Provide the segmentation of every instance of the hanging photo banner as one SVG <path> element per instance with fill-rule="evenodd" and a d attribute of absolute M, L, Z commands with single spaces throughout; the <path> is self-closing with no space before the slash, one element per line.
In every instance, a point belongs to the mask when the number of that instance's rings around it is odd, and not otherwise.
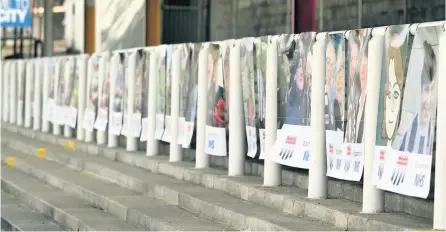
<path fill-rule="evenodd" d="M 364 164 L 364 146 L 363 142 L 364 132 L 364 125 L 367 81 L 368 55 L 368 42 L 369 44 L 371 30 L 369 29 L 352 30 L 348 36 L 347 77 L 346 81 L 347 109 L 346 116 L 347 120 L 345 130 L 344 145 L 342 157 L 342 167 L 339 178 L 352 181 L 360 181 L 363 172 Z"/>
<path fill-rule="evenodd" d="M 95 122 L 98 103 L 99 87 L 99 69 L 100 55 L 95 55 L 90 58 L 88 70 L 89 68 L 89 72 L 87 84 L 87 107 L 85 111 L 83 122 L 84 129 L 88 132 L 92 132 L 94 128 L 94 122 Z"/>
<path fill-rule="evenodd" d="M 24 119 L 24 110 L 25 96 L 26 76 L 26 63 L 23 61 L 19 61 L 17 62 L 18 68 L 17 66 L 18 76 L 18 81 L 17 92 L 18 90 L 17 97 L 18 95 L 17 104 L 17 122 L 18 126 L 23 125 Z"/>
<path fill-rule="evenodd" d="M 345 173 L 343 169 L 344 145 L 345 111 L 345 70 L 345 37 L 344 33 L 335 33 L 328 35 L 326 47 L 326 73 L 325 96 L 325 118 L 326 140 L 327 164 L 327 176 L 345 180 Z"/>
<path fill-rule="evenodd" d="M 35 79 L 36 73 L 36 66 L 38 63 L 38 59 L 33 59 L 26 62 L 26 68 L 27 72 L 26 76 L 27 76 L 26 84 L 26 88 L 25 90 L 27 94 L 29 94 L 30 113 L 29 117 L 31 117 L 31 122 L 34 115 L 34 92 L 36 87 L 35 83 L 36 77 Z"/>
<path fill-rule="evenodd" d="M 72 128 L 76 128 L 77 119 L 78 105 L 79 78 L 79 65 L 78 59 L 82 59 L 81 58 L 80 56 L 77 57 L 72 57 L 69 61 L 67 68 L 68 67 L 68 76 L 67 84 L 68 82 L 67 91 L 68 91 L 67 98 L 67 104 L 68 106 L 67 111 L 68 117 L 66 118 L 65 125 L 66 125 Z"/>
<path fill-rule="evenodd" d="M 128 122 L 129 128 L 129 137 L 139 138 L 141 134 L 141 128 L 142 110 L 144 107 L 147 108 L 147 102 L 143 102 L 143 81 L 145 54 L 141 48 L 135 52 L 135 67 L 134 76 L 135 74 L 134 81 L 135 79 L 134 88 L 134 97 L 133 104 L 129 107 L 133 107 L 132 112 L 131 118 Z"/>
<path fill-rule="evenodd" d="M 110 87 L 110 54 L 104 54 L 101 59 L 99 65 L 100 84 L 99 89 L 99 98 L 98 115 L 94 124 L 94 128 L 102 132 L 106 131 L 108 120 L 108 115 Z"/>
<path fill-rule="evenodd" d="M 156 104 L 157 102 L 156 110 L 157 108 L 156 115 L 156 120 L 155 139 L 160 140 L 162 139 L 165 132 L 165 122 L 166 100 L 166 45 L 158 46 L 156 52 L 157 74 L 157 97 Z"/>
<path fill-rule="evenodd" d="M 187 114 L 187 110 L 188 84 L 191 74 L 190 69 L 190 65 L 191 53 L 190 44 L 181 44 L 175 46 L 176 51 L 179 52 L 180 58 L 180 83 L 179 94 L 180 98 L 179 105 L 178 130 L 177 138 L 178 144 L 183 146 L 185 142 L 185 118 Z"/>
<path fill-rule="evenodd" d="M 386 157 L 391 156 L 392 152 L 392 144 L 396 134 L 400 121 L 400 117 L 404 85 L 406 74 L 407 63 L 409 48 L 409 29 L 410 25 L 392 25 L 386 31 L 385 39 L 384 56 L 385 62 L 383 62 L 382 72 L 380 86 L 380 94 L 378 110 L 378 114 L 374 165 L 373 176 L 373 183 L 377 185 L 381 180 L 385 170 L 384 168 Z"/>
<path fill-rule="evenodd" d="M 128 80 L 129 74 L 129 59 L 130 53 L 126 52 L 124 52 L 120 54 L 122 54 L 123 69 L 124 76 L 122 86 L 123 84 L 122 104 L 122 112 L 123 122 L 122 129 L 120 134 L 124 136 L 128 136 L 127 134 L 129 129 L 128 120 L 128 111 L 130 106 L 128 104 L 129 84 Z"/>
<path fill-rule="evenodd" d="M 208 97 L 207 110 L 206 143 L 206 153 L 210 155 L 222 156 L 226 156 L 226 132 L 225 109 L 225 90 L 223 68 L 223 64 L 224 44 L 210 43 L 209 45 L 208 62 L 208 66 L 207 99 Z"/>
<path fill-rule="evenodd" d="M 171 140 L 171 95 L 172 91 L 171 87 L 172 81 L 172 57 L 174 46 L 175 45 L 166 45 L 166 55 L 165 64 L 166 72 L 165 70 L 166 75 L 165 82 L 165 103 L 164 101 L 165 107 L 165 125 L 164 132 L 162 137 L 162 141 L 166 142 L 170 142 Z"/>
<path fill-rule="evenodd" d="M 185 118 L 184 127 L 184 131 L 183 148 L 189 148 L 191 143 L 195 128 L 196 116 L 197 111 L 198 89 L 198 61 L 199 53 L 202 47 L 202 43 L 196 43 L 194 44 L 190 44 L 190 59 L 189 63 L 190 67 L 188 72 L 185 77 L 185 87 L 188 89 L 184 91 L 187 95 L 183 97 L 183 106 L 184 111 L 183 115 Z"/>
<path fill-rule="evenodd" d="M 55 79 L 55 100 L 54 111 L 52 119 L 53 124 L 58 125 L 64 125 L 64 120 L 65 116 L 63 101 L 65 93 L 65 63 L 66 59 L 65 57 L 61 57 L 56 64 L 56 68 L 55 69 L 56 73 L 54 77 Z"/>
<path fill-rule="evenodd" d="M 148 135 L 148 101 L 150 70 L 150 52 L 148 51 L 143 51 L 144 55 L 144 61 L 143 59 L 144 64 L 142 77 L 141 92 L 141 115 L 142 119 L 141 126 L 141 132 L 140 141 L 147 141 Z"/>
<path fill-rule="evenodd" d="M 279 70 L 279 120 L 282 125 L 281 130 L 276 141 L 273 148 L 273 161 L 288 166 L 309 169 L 310 121 L 310 104 L 311 82 L 311 59 L 312 54 L 311 47 L 313 43 L 315 35 L 314 33 L 303 33 L 299 35 L 283 35 L 279 40 L 279 63 L 283 62 Z"/>
<path fill-rule="evenodd" d="M 384 169 L 377 188 L 413 197 L 427 198 L 430 190 L 432 161 L 432 156 L 434 149 L 437 102 L 437 85 L 438 75 L 437 68 L 439 53 L 439 38 L 443 31 L 441 26 L 434 27 L 417 27 L 410 53 L 410 57 L 402 90 L 402 100 L 396 103 L 398 89 L 389 89 L 391 84 L 397 80 L 394 86 L 398 86 L 398 66 L 396 62 L 397 58 L 393 54 L 393 48 L 401 43 L 394 45 L 394 38 L 389 38 L 389 46 L 386 54 L 388 78 L 383 90 L 384 107 L 386 127 L 382 127 L 389 136 L 392 131 L 393 127 L 389 124 L 393 111 L 387 112 L 396 104 L 401 108 L 401 113 L 397 118 L 399 122 L 394 129 L 394 136 L 391 141 L 391 147 L 384 156 Z M 384 94 L 389 94 L 393 99 Z M 387 36 L 392 37 L 395 33 Z"/>
<path fill-rule="evenodd" d="M 243 100 L 243 104 L 245 120 L 246 136 L 248 148 L 247 155 L 253 159 L 256 155 L 258 150 L 257 145 L 257 126 L 256 128 L 257 121 L 256 102 L 255 91 L 254 54 L 254 39 L 255 38 L 251 37 L 240 39 L 240 51 L 241 73 L 242 92 Z"/>
<path fill-rule="evenodd" d="M 52 58 L 47 58 L 45 62 L 44 61 L 47 70 L 49 87 L 49 93 L 46 106 L 44 106 L 44 119 L 50 122 L 52 122 L 53 114 L 55 103 L 55 78 L 56 70 L 55 72 L 56 67 L 57 57 L 50 57 Z"/>
<path fill-rule="evenodd" d="M 259 159 L 264 159 L 265 155 L 265 126 L 266 104 L 266 66 L 267 52 L 268 42 L 271 36 L 263 36 L 255 39 L 255 71 L 257 86 L 257 105 L 259 132 L 259 138 L 260 150 Z"/>
<path fill-rule="evenodd" d="M 124 73 L 125 69 L 124 65 L 124 54 L 120 53 L 114 57 L 117 64 L 117 71 L 116 76 L 112 77 L 111 81 L 115 82 L 114 83 L 114 88 L 110 90 L 113 97 L 113 101 L 110 106 L 110 133 L 118 137 L 121 133 L 123 121 L 123 104 L 124 82 L 125 75 Z M 114 63 L 110 65 L 115 65 Z"/>

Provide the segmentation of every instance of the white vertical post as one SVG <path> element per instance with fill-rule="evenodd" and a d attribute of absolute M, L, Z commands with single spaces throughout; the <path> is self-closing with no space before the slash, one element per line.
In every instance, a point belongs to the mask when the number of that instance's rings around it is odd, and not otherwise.
<path fill-rule="evenodd" d="M 326 175 L 326 163 L 325 138 L 325 125 L 324 121 L 325 111 L 325 104 L 324 100 L 325 92 L 325 59 L 326 37 L 327 33 L 319 33 L 316 37 L 316 41 L 313 46 L 313 59 L 312 66 L 313 74 L 312 78 L 311 103 L 311 128 L 310 135 L 311 133 L 310 155 L 309 162 L 310 162 L 308 186 L 308 198 L 315 199 L 323 199 L 327 197 L 328 193 L 328 179 Z"/>
<path fill-rule="evenodd" d="M 199 54 L 198 73 L 198 88 L 197 111 L 197 116 L 196 130 L 197 134 L 196 139 L 196 168 L 208 168 L 210 165 L 210 159 L 209 155 L 205 152 L 206 146 L 205 142 L 206 136 L 206 128 L 207 106 L 207 83 L 208 63 L 209 43 L 203 44 L 203 45 L 203 46 Z"/>
<path fill-rule="evenodd" d="M 53 121 L 52 126 L 53 131 L 53 135 L 60 135 L 62 134 L 61 125 L 57 124 L 57 122 L 58 120 L 54 120 L 56 114 L 57 115 L 58 114 L 57 110 L 61 108 L 60 107 L 57 103 L 59 97 L 57 94 L 59 91 L 59 83 L 63 77 L 64 76 L 60 74 L 61 62 L 62 64 L 61 60 L 64 58 L 59 58 L 54 65 L 56 65 L 55 70 L 55 74 L 53 74 L 54 88 L 54 104 L 52 116 Z"/>
<path fill-rule="evenodd" d="M 133 109 L 135 98 L 135 90 L 136 78 L 135 76 L 137 51 L 133 51 L 129 57 L 127 69 L 125 70 L 127 79 L 125 80 L 128 84 L 127 103 L 127 125 L 126 148 L 127 151 L 134 151 L 138 150 L 138 138 L 132 136 L 133 126 L 132 120 L 133 116 Z"/>
<path fill-rule="evenodd" d="M 2 101 L 3 103 L 3 122 L 8 122 L 9 116 L 9 93 L 10 89 L 9 82 L 10 71 L 9 73 L 11 62 L 7 61 L 6 60 L 3 66 L 3 77 L 2 75 L 3 81 L 2 79 L 3 87 L 2 85 L 3 97 Z"/>
<path fill-rule="evenodd" d="M 442 143 L 446 137 L 446 95 L 440 93 L 442 86 L 446 86 L 446 81 L 444 78 L 446 75 L 446 65 L 438 65 L 438 71 L 437 75 L 438 81 L 438 90 L 437 121 L 436 153 L 435 166 L 435 181 L 434 204 L 434 214 L 433 229 L 443 230 L 446 229 L 446 221 L 445 223 L 446 215 L 446 188 L 445 184 L 446 180 L 446 159 L 445 155 L 446 151 L 446 144 Z M 445 64 L 446 60 L 446 32 L 443 31 L 439 43 L 439 57 L 438 64 Z"/>
<path fill-rule="evenodd" d="M 368 66 L 367 91 L 367 103 L 365 107 L 365 115 L 364 154 L 365 157 L 364 162 L 363 199 L 368 199 L 363 201 L 362 210 L 363 213 L 379 213 L 384 211 L 384 192 L 373 185 L 373 169 L 375 152 L 376 136 L 377 121 L 379 98 L 379 94 L 384 46 L 384 35 L 387 27 L 380 27 L 372 29 L 372 37 L 369 43 L 369 48 L 368 57 L 369 61 Z"/>
<path fill-rule="evenodd" d="M 178 162 L 183 160 L 182 145 L 178 143 L 179 123 L 180 98 L 180 89 L 181 67 L 181 45 L 178 45 L 173 48 L 174 50 L 172 56 L 172 68 L 171 101 L 171 136 L 170 149 L 169 162 Z"/>
<path fill-rule="evenodd" d="M 24 60 L 18 60 L 17 63 L 17 72 L 16 77 L 17 81 L 17 109 L 16 107 L 17 115 L 17 125 L 19 126 L 23 126 L 24 122 L 24 113 L 23 115 L 26 106 L 25 105 L 25 99 L 21 99 L 21 93 L 22 93 L 24 97 L 26 93 L 25 86 L 22 85 L 24 80 L 23 81 L 24 77 L 26 82 L 26 77 L 23 76 L 23 73 L 26 73 L 25 64 Z"/>
<path fill-rule="evenodd" d="M 230 99 L 229 122 L 229 155 L 228 176 L 237 176 L 244 175 L 245 157 L 245 151 L 244 147 L 246 134 L 244 124 L 243 100 L 242 91 L 241 71 L 240 54 L 240 42 L 236 39 L 233 46 L 228 46 L 227 49 L 231 49 L 230 54 L 230 91 Z"/>
<path fill-rule="evenodd" d="M 26 71 L 26 75 L 25 94 L 25 122 L 24 124 L 25 128 L 30 128 L 32 125 L 32 110 L 33 108 L 32 103 L 33 105 L 32 98 L 35 97 L 30 94 L 34 93 L 30 90 L 37 91 L 37 88 L 35 88 L 34 81 L 35 76 L 34 69 L 34 60 L 28 60 L 25 64 Z"/>
<path fill-rule="evenodd" d="M 50 122 L 48 117 L 46 116 L 48 115 L 49 101 L 48 101 L 51 82 L 50 84 L 50 76 L 52 71 L 49 66 L 49 62 L 53 62 L 48 58 L 44 58 L 41 63 L 40 66 L 43 70 L 43 86 L 42 91 L 43 107 L 44 105 L 42 115 L 45 115 L 45 117 L 42 117 L 42 132 L 47 133 L 50 131 Z"/>
<path fill-rule="evenodd" d="M 112 111 L 111 110 L 113 105 L 114 97 L 114 93 L 116 78 L 118 70 L 118 68 L 117 70 L 119 59 L 118 61 L 119 55 L 120 54 L 114 54 L 111 59 L 110 64 L 110 78 L 109 107 L 109 112 L 108 116 L 109 118 L 108 123 L 109 127 L 107 128 L 110 128 L 111 118 Z M 113 134 L 112 133 L 110 129 L 108 131 L 108 147 L 113 148 L 118 146 L 118 139 L 119 137 Z"/>
<path fill-rule="evenodd" d="M 44 78 L 43 75 L 44 74 L 43 69 L 43 63 L 41 59 L 36 59 L 33 64 L 34 68 L 33 67 L 34 77 L 33 82 L 34 94 L 33 98 L 34 98 L 32 110 L 33 118 L 33 130 L 37 131 L 41 129 L 42 111 L 42 90 L 43 84 L 42 82 Z"/>
<path fill-rule="evenodd" d="M 84 135 L 85 131 L 83 128 L 83 120 L 86 104 L 86 87 L 87 69 L 87 65 L 88 55 L 80 55 L 82 56 L 77 57 L 77 62 L 78 78 L 79 83 L 78 84 L 78 102 L 77 109 L 78 113 L 77 118 L 77 123 L 76 127 L 77 129 L 76 134 L 77 140 L 82 141 L 83 141 L 85 137 Z"/>
<path fill-rule="evenodd" d="M 106 66 L 109 59 L 109 55 L 108 54 L 104 54 L 102 58 L 100 59 L 99 64 L 99 70 L 100 90 L 99 95 L 102 99 L 102 94 L 103 90 L 105 87 L 103 84 L 107 74 L 106 71 Z M 100 145 L 106 144 L 107 140 L 107 130 L 103 131 L 101 131 L 97 130 L 97 144 Z M 99 116 L 99 109 L 98 112 L 97 119 Z M 98 99 L 98 102 L 100 102 L 100 99 Z M 98 108 L 99 106 L 101 104 L 98 104 Z"/>
<path fill-rule="evenodd" d="M 63 76 L 60 78 L 64 78 L 65 82 L 66 82 L 70 81 L 72 73 L 72 68 L 74 68 L 74 57 L 71 57 L 67 59 L 67 61 L 63 64 L 65 65 L 64 70 Z M 64 121 L 64 125 L 62 125 L 64 132 L 63 130 L 64 137 L 69 138 L 71 138 L 73 135 L 73 127 L 72 129 L 69 125 L 65 125 L 65 119 Z M 67 114 L 69 113 L 69 109 L 70 101 L 68 105 L 69 106 L 64 106 L 63 108 L 65 112 L 63 113 Z M 74 88 L 74 86 L 71 87 Z M 65 89 L 64 92 L 66 91 Z"/>
<path fill-rule="evenodd" d="M 156 87 L 157 81 L 157 67 L 156 67 L 158 57 L 156 48 L 152 48 L 149 53 L 150 59 L 149 75 L 148 108 L 148 132 L 147 143 L 146 156 L 152 156 L 157 155 L 159 151 L 159 141 L 155 139 L 156 123 L 156 115 L 157 93 L 157 85 Z"/>
<path fill-rule="evenodd" d="M 87 76 L 86 78 L 87 82 L 85 96 L 86 101 L 85 102 L 85 109 L 84 114 L 87 113 L 87 108 L 86 110 L 87 104 L 87 100 L 90 93 L 89 93 L 91 86 L 90 88 L 93 72 L 93 61 L 94 63 L 96 58 L 97 59 L 95 55 L 94 55 L 90 57 L 89 58 L 87 62 L 86 71 Z M 89 143 L 94 141 L 94 129 L 91 131 L 84 130 L 85 134 L 85 142 Z"/>
<path fill-rule="evenodd" d="M 9 121 L 12 125 L 16 123 L 17 103 L 17 61 L 12 61 L 10 65 L 9 72 L 10 73 L 9 78 L 10 90 L 9 88 L 10 94 L 10 106 L 9 110 L 10 114 L 9 117 Z"/>
<path fill-rule="evenodd" d="M 267 113 L 265 119 L 265 154 L 266 154 L 264 162 L 264 186 L 270 187 L 277 186 L 281 185 L 282 179 L 282 174 L 281 176 L 282 169 L 281 165 L 272 161 L 269 157 L 271 154 L 273 146 L 276 140 L 277 132 L 277 113 L 278 109 L 277 98 L 277 92 L 278 58 L 278 50 L 277 37 L 272 37 L 267 49 L 266 78 L 266 111 Z"/>

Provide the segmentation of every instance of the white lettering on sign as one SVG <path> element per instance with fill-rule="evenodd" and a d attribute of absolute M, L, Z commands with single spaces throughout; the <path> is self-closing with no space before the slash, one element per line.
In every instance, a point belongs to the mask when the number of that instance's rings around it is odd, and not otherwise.
<path fill-rule="evenodd" d="M 18 19 L 20 23 L 24 23 L 26 17 L 27 11 L 28 10 L 10 9 L 6 10 L 2 9 L 0 11 L 0 23 L 8 23 L 12 22 L 13 23 L 17 22 L 17 18 Z"/>
<path fill-rule="evenodd" d="M 0 23 L 24 23 L 26 19 L 26 15 L 29 14 L 30 8 L 30 0 L 1 0 L 0 17 Z"/>

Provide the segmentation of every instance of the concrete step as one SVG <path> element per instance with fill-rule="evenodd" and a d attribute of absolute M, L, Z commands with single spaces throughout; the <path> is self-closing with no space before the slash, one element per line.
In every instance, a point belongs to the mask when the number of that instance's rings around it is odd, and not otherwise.
<path fill-rule="evenodd" d="M 35 178 L 25 174 L 15 169 L 4 167 L 2 169 L 2 191 L 14 196 L 42 214 L 70 230 L 77 231 L 89 230 L 102 231 L 118 230 L 129 231 L 127 230 L 135 231 L 142 230 L 137 227 L 131 225 L 127 223 L 91 204 L 63 191 L 45 184 Z M 29 231 L 33 231 L 37 228 L 29 228 Z M 4 203 L 2 198 L 2 208 Z"/>
<path fill-rule="evenodd" d="M 427 199 L 416 198 L 385 191 L 384 193 L 385 199 L 385 211 L 391 213 L 404 213 L 423 218 L 433 219 L 433 193 L 432 191 Z M 328 193 L 330 197 L 338 199 L 343 199 L 361 204 L 363 200 L 362 183 L 329 178 L 328 183 Z M 305 191 L 308 189 L 308 170 L 305 170 L 283 166 L 282 173 L 282 185 L 289 186 L 294 189 L 301 189 Z M 68 139 L 38 132 L 8 124 L 1 124 L 2 128 L 25 137 L 32 138 L 52 144 L 64 145 Z M 123 148 L 113 149 L 109 149 L 92 144 L 77 142 L 75 150 L 90 154 L 106 156 L 113 159 L 120 159 L 126 156 L 126 152 Z M 158 166 L 147 166 L 150 165 L 156 165 L 158 161 L 165 161 L 163 154 L 168 154 L 169 150 L 169 144 L 161 142 L 159 147 L 162 158 L 157 157 L 149 161 L 137 157 L 138 163 L 131 165 L 136 165 L 148 169 L 155 170 Z M 245 175 L 259 177 L 263 177 L 263 161 L 247 158 L 245 165 Z M 211 167 L 219 169 L 227 170 L 228 164 L 228 157 L 210 156 Z M 188 161 L 184 167 L 194 167 L 195 151 L 192 149 L 183 149 L 184 160 Z M 145 158 L 145 152 L 132 152 L 131 154 L 137 155 Z M 130 159 L 128 160 L 118 160 L 125 162 L 129 161 L 134 162 Z M 170 172 L 165 174 L 179 174 Z M 227 171 L 221 171 L 226 175 Z M 144 165 L 140 166 L 141 161 Z"/>
<path fill-rule="evenodd" d="M 146 171 L 98 157 L 85 156 L 86 159 L 97 158 L 110 163 L 123 166 L 121 172 L 99 165 L 99 162 L 88 161 L 83 163 L 85 168 L 83 172 L 101 179 L 117 183 L 132 190 L 145 194 L 156 197 L 161 200 L 172 203 L 191 212 L 241 230 L 257 230 L 261 231 L 268 230 L 280 231 L 301 230 L 333 230 L 333 228 L 320 223 L 291 216 L 287 216 L 267 207 L 247 202 L 216 190 L 211 189 L 207 189 L 198 185 L 183 182 L 161 175 L 153 174 Z M 44 175 L 46 180 L 51 175 L 60 177 L 66 180 L 75 176 L 76 180 L 73 179 L 67 180 L 78 185 L 80 173 L 76 176 L 72 174 L 75 170 L 69 170 L 63 166 L 54 162 L 48 161 L 32 156 L 25 156 L 21 154 L 17 157 L 14 166 L 24 171 L 33 170 L 28 172 L 37 176 Z M 116 204 L 110 207 L 113 202 L 103 205 L 108 206 L 107 210 L 112 210 L 119 214 Z M 48 148 L 46 157 L 50 157 L 53 149 Z M 86 197 L 89 198 L 101 197 L 95 195 Z M 200 228 L 195 228 L 210 230 L 200 225 Z M 77 164 L 81 163 L 80 159 L 78 158 Z M 105 193 L 99 193 L 97 195 L 102 195 Z M 21 153 L 16 150 L 16 154 Z"/>
<path fill-rule="evenodd" d="M 188 162 L 169 163 L 165 157 L 147 157 L 117 149 L 102 148 L 97 152 L 100 156 L 86 155 L 79 151 L 68 151 L 59 146 L 25 138 L 19 135 L 9 134 L 2 140 L 16 149 L 35 156 L 37 147 L 47 147 L 46 158 L 53 160 L 62 164 L 72 166 L 79 170 L 84 170 L 95 174 L 126 187 L 135 191 L 146 191 L 159 198 L 164 198 L 188 210 L 210 216 L 209 212 L 197 210 L 196 206 L 207 208 L 216 200 L 201 195 L 216 196 L 226 201 L 216 201 L 238 215 L 243 215 L 244 212 L 238 212 L 230 207 L 226 202 L 232 202 L 236 205 L 242 204 L 232 199 L 227 201 L 227 194 L 250 203 L 250 207 L 264 206 L 262 210 L 271 210 L 275 213 L 282 212 L 282 217 L 294 216 L 292 220 L 300 218 L 306 218 L 318 221 L 343 230 L 391 230 L 428 229 L 433 228 L 430 219 L 416 217 L 402 213 L 366 214 L 360 214 L 361 207 L 359 203 L 342 199 L 312 200 L 306 199 L 306 190 L 292 187 L 263 188 L 261 177 L 252 176 L 236 177 L 227 177 L 226 171 L 214 169 L 197 170 Z M 77 143 L 75 147 L 80 150 L 90 147 L 94 149 L 100 149 L 96 146 Z M 192 188 L 188 186 L 192 183 L 198 184 Z M 175 177 L 175 180 L 159 174 Z M 179 179 L 190 183 L 179 182 Z M 253 207 L 257 212 L 261 209 Z M 135 165 L 141 169 L 134 169 Z M 113 162 L 114 159 L 121 162 Z M 278 222 L 278 226 L 283 226 Z"/>
<path fill-rule="evenodd" d="M 20 200 L 5 192 L 1 192 L 1 230 L 4 231 L 65 231 L 68 229 L 60 226 L 56 223 L 46 217 L 41 213 L 31 208 Z"/>
<path fill-rule="evenodd" d="M 131 224 L 135 225 L 146 230 L 165 231 L 171 230 L 180 231 L 196 231 L 200 230 L 215 231 L 234 230 L 231 227 L 218 224 L 210 220 L 205 219 L 187 211 L 181 209 L 177 206 L 129 190 L 112 183 L 108 183 L 92 176 L 87 173 L 82 173 L 68 168 L 59 164 L 23 154 L 18 151 L 2 146 L 3 154 L 14 154 L 15 159 L 12 167 L 34 177 L 52 186 L 62 190 L 86 201 L 90 204 L 110 214 L 114 215 L 115 220 L 126 221 Z M 2 156 L 3 163 L 7 163 L 10 156 Z M 131 229 L 122 229 L 125 230 L 133 230 Z"/>

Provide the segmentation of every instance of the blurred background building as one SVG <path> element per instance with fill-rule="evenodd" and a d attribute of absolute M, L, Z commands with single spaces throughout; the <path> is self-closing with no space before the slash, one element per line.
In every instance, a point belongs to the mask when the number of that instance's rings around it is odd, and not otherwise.
<path fill-rule="evenodd" d="M 42 56 L 44 50 L 42 45 L 45 40 L 45 29 L 53 38 L 53 54 L 76 53 L 84 52 L 89 53 L 134 47 L 139 47 L 169 43 L 195 42 L 286 33 L 298 33 L 304 31 L 329 31 L 397 24 L 445 20 L 445 0 L 29 0 L 32 4 L 32 27 L 22 29 L 2 28 L 2 56 Z M 47 23 L 44 16 L 45 6 L 52 5 L 52 22 Z"/>

